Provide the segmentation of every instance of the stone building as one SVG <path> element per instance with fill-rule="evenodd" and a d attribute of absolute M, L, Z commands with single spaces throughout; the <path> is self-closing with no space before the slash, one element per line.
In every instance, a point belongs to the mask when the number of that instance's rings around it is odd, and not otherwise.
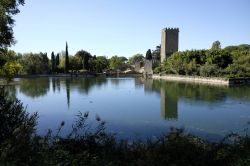
<path fill-rule="evenodd" d="M 153 73 L 152 66 L 152 60 L 149 60 L 145 59 L 144 64 L 144 74 L 143 72 L 144 78 L 152 78 Z"/>
<path fill-rule="evenodd" d="M 161 34 L 161 52 L 160 50 L 161 58 L 161 62 L 162 62 L 173 53 L 178 51 L 179 35 L 179 29 L 177 28 L 164 28 L 166 29 L 162 29 Z"/>

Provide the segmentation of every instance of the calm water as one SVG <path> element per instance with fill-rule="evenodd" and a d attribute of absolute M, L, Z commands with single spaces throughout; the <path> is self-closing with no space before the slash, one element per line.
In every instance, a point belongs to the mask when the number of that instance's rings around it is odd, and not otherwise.
<path fill-rule="evenodd" d="M 106 125 L 108 131 L 117 133 L 118 138 L 140 139 L 151 138 L 160 135 L 169 131 L 170 127 L 179 127 L 184 128 L 186 132 L 194 134 L 210 140 L 214 140 L 222 137 L 229 132 L 241 132 L 248 127 L 250 127 L 250 87 L 221 87 L 183 83 L 178 83 L 155 80 L 145 80 L 142 78 L 90 78 L 86 79 L 82 78 L 38 78 L 34 79 L 19 79 L 17 85 L 9 91 L 23 102 L 29 112 L 39 112 L 38 132 L 42 134 L 46 133 L 48 129 L 57 129 L 61 121 L 65 121 L 67 123 L 62 133 L 66 133 L 70 130 L 72 122 L 75 120 L 75 115 L 80 112 L 90 112 L 89 123 L 94 124 L 96 115 L 98 115 L 107 122 Z"/>

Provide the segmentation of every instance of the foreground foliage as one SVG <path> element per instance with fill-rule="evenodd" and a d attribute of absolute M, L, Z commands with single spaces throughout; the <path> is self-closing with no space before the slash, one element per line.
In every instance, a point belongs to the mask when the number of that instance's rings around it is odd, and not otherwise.
<path fill-rule="evenodd" d="M 210 143 L 191 135 L 184 134 L 182 130 L 178 129 L 172 129 L 170 133 L 161 137 L 156 140 L 149 140 L 145 142 L 136 141 L 132 142 L 127 140 L 118 141 L 113 134 L 110 134 L 105 131 L 105 122 L 100 119 L 100 117 L 96 116 L 97 125 L 91 127 L 87 121 L 89 114 L 87 113 L 83 114 L 79 113 L 70 133 L 67 136 L 61 137 L 60 132 L 65 124 L 63 121 L 56 132 L 49 131 L 47 135 L 43 136 L 38 136 L 35 129 L 37 118 L 37 114 L 29 115 L 24 108 L 20 101 L 9 98 L 7 93 L 1 88 L 0 93 L 0 165 L 151 165 L 218 165 L 250 165 L 250 139 L 247 135 L 243 137 L 233 134 L 230 135 L 220 142 L 216 143 Z"/>

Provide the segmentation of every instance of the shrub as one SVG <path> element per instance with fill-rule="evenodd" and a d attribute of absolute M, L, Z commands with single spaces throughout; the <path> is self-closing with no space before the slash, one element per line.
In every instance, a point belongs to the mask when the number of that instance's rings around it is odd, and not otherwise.
<path fill-rule="evenodd" d="M 22 68 L 22 67 L 19 63 L 15 62 L 8 62 L 4 64 L 0 72 L 6 80 L 8 84 L 12 79 L 13 79 L 16 74 L 18 74 L 18 73 Z"/>
<path fill-rule="evenodd" d="M 22 163 L 30 160 L 30 156 L 32 156 L 34 148 L 32 145 L 32 137 L 35 133 L 35 129 L 37 117 L 36 113 L 31 115 L 26 112 L 22 104 L 19 100 L 10 98 L 8 97 L 8 93 L 1 86 L 0 91 L 0 124 L 0 153 L 1 151 L 0 160 L 0 165 L 18 165 L 18 163 Z"/>
<path fill-rule="evenodd" d="M 218 70 L 218 66 L 214 64 L 206 64 L 200 67 L 200 75 L 205 77 L 216 76 L 217 76 Z"/>

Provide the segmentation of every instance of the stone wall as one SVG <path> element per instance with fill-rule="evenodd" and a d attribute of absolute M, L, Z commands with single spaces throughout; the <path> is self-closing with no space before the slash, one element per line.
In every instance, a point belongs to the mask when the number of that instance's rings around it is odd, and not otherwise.
<path fill-rule="evenodd" d="M 147 60 L 147 58 L 144 62 L 144 77 L 147 78 L 152 78 L 153 74 L 152 65 L 152 60 Z"/>
<path fill-rule="evenodd" d="M 207 77 L 191 76 L 173 75 L 162 75 L 164 76 L 157 75 L 153 75 L 152 79 L 160 79 L 172 81 L 180 81 L 185 82 L 202 83 L 207 84 L 222 85 L 230 86 L 239 85 L 250 85 L 250 78 L 227 78 L 211 77 Z"/>
<path fill-rule="evenodd" d="M 200 83 L 209 84 L 224 85 L 228 86 L 229 85 L 229 81 L 228 79 L 220 78 L 216 78 L 210 77 L 212 78 L 207 77 L 189 76 L 173 75 L 166 75 L 162 76 L 158 75 L 153 75 L 153 79 L 160 79 L 172 81 L 176 81 L 189 82 Z"/>

